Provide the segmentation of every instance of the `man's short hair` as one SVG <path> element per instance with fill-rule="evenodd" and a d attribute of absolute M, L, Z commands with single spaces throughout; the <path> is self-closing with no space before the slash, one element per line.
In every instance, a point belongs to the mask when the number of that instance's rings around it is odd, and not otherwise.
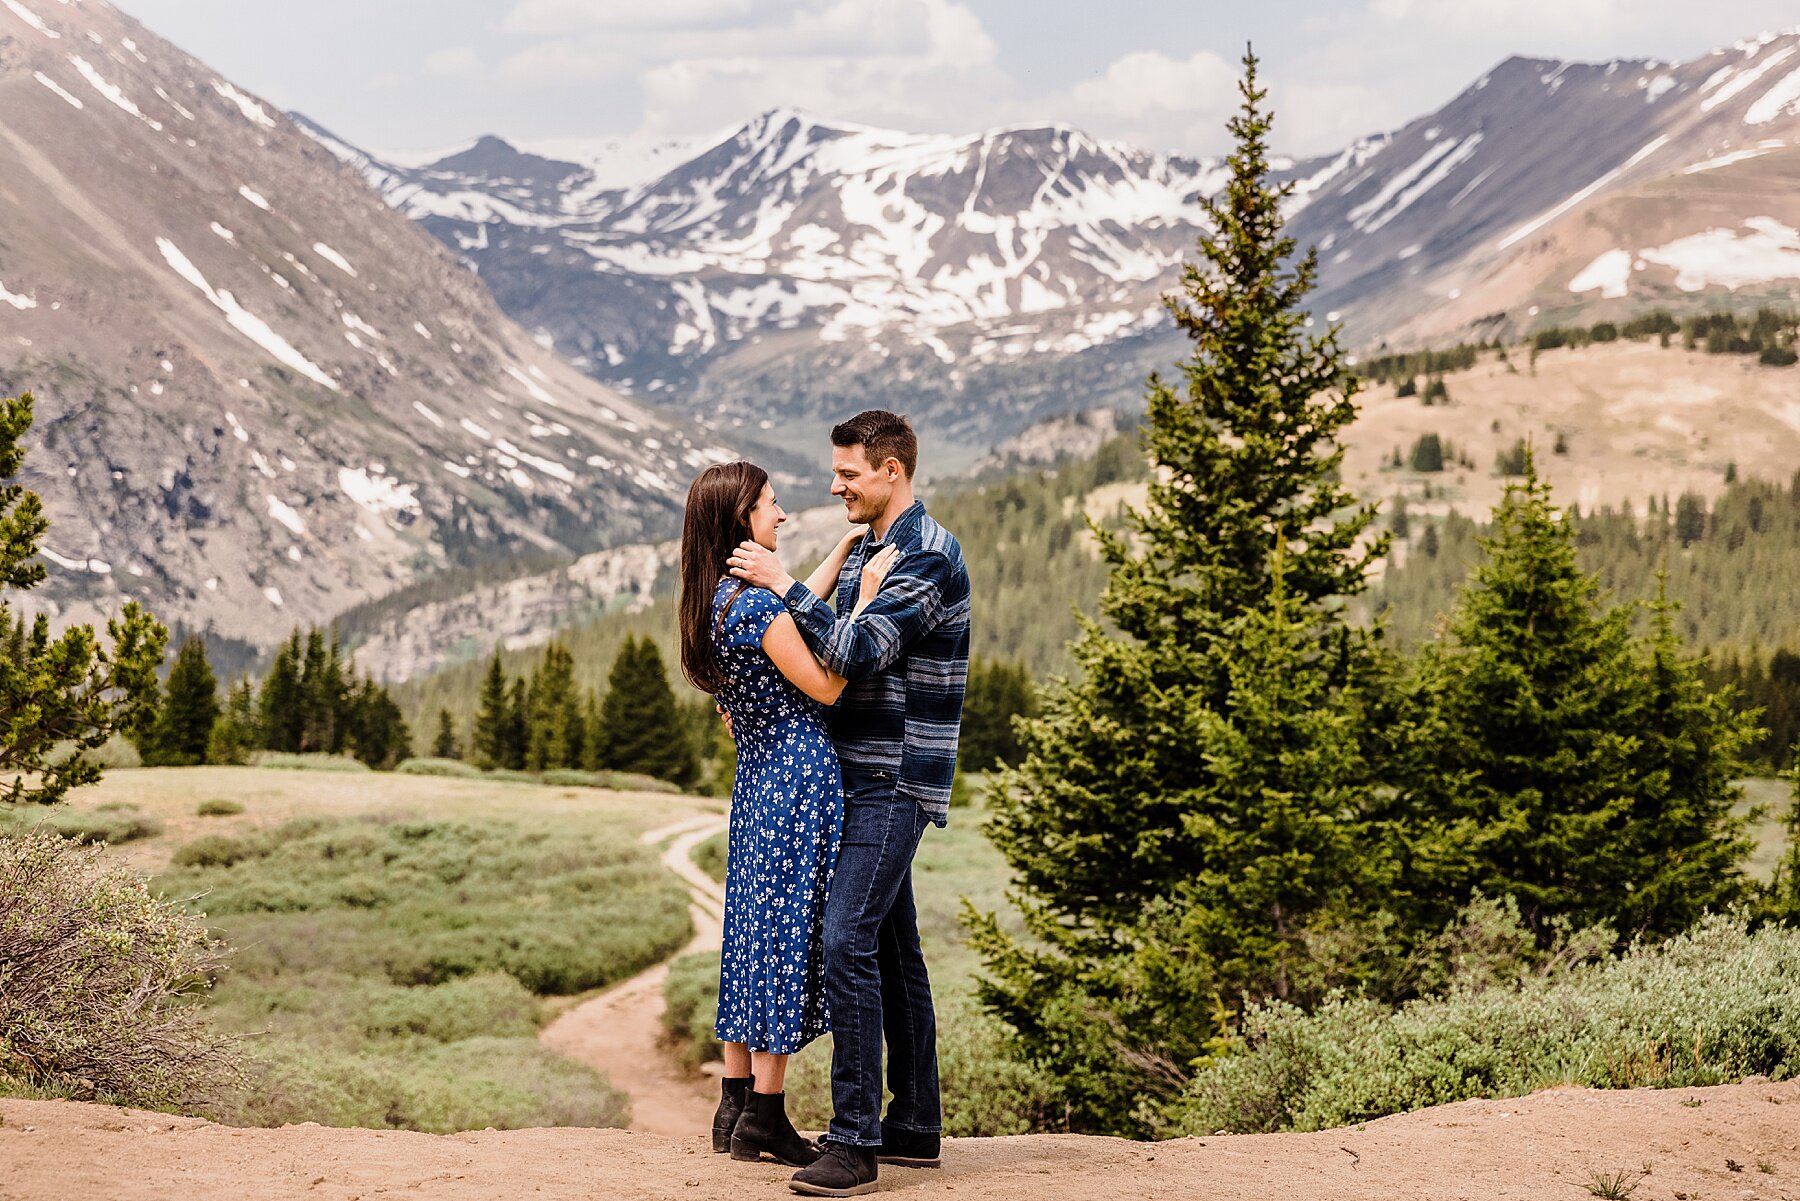
<path fill-rule="evenodd" d="M 916 469 L 918 452 L 917 438 L 907 418 L 884 410 L 867 410 L 833 427 L 830 437 L 834 446 L 845 448 L 861 445 L 872 466 L 879 468 L 889 457 L 898 460 L 907 478 L 911 479 Z"/>

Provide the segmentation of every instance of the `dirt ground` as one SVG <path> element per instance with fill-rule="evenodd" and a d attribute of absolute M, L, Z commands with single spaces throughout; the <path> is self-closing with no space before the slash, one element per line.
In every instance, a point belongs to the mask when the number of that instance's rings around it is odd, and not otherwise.
<path fill-rule="evenodd" d="M 1322 1199 L 1333 1201 L 1550 1201 L 1588 1198 L 1599 1177 L 1622 1173 L 1635 1201 L 1800 1198 L 1800 1086 L 1788 1082 L 1687 1090 L 1611 1092 L 1559 1089 L 1522 1099 L 1473 1101 L 1314 1134 L 1213 1137 L 1154 1144 L 1075 1136 L 1034 1136 L 947 1142 L 943 1170 L 884 1169 L 881 1192 L 972 1201 L 1027 1197 L 1038 1201 Z M 70 1102 L 0 1101 L 0 1199 L 247 1201 L 299 1197 L 344 1201 L 390 1196 L 486 1201 L 493 1198 L 650 1199 L 786 1196 L 787 1171 L 771 1165 L 744 1165 L 709 1152 L 701 1136 L 678 1138 L 619 1130 L 559 1129 L 477 1132 L 448 1136 L 322 1128 L 232 1129 L 197 1120 Z"/>

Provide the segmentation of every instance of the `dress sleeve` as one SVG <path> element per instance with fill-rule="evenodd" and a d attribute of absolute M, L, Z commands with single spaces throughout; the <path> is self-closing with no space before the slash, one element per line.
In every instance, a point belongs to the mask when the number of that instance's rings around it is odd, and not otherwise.
<path fill-rule="evenodd" d="M 756 587 L 749 587 L 736 597 L 724 622 L 724 644 L 728 647 L 758 647 L 771 623 L 786 610 L 783 602 L 768 590 Z"/>

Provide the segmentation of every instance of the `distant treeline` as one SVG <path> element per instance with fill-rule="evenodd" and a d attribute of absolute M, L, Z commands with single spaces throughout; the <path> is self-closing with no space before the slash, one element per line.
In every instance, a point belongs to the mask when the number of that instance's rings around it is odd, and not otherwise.
<path fill-rule="evenodd" d="M 344 657 L 338 639 L 314 627 L 303 635 L 298 630 L 278 649 L 269 673 L 258 683 L 241 676 L 221 701 L 218 680 L 209 661 L 206 639 L 192 635 L 182 642 L 142 724 L 130 734 L 146 766 L 243 764 L 254 751 L 350 755 L 372 767 L 386 770 L 411 755 L 411 730 L 386 687 L 360 675 Z"/>
<path fill-rule="evenodd" d="M 1644 341 L 1655 337 L 1664 348 L 1672 345 L 1674 336 L 1679 334 L 1684 348 L 1716 354 L 1755 354 L 1765 366 L 1793 366 L 1800 358 L 1795 349 L 1800 330 L 1800 318 L 1793 311 L 1761 307 L 1752 314 L 1717 312 L 1695 315 L 1679 320 L 1663 309 L 1654 310 L 1623 323 L 1604 321 L 1584 327 L 1551 326 L 1534 332 L 1530 341 L 1532 361 L 1543 351 L 1625 340 Z"/>
<path fill-rule="evenodd" d="M 1617 598 L 1643 602 L 1657 595 L 1659 573 L 1666 571 L 1668 596 L 1681 605 L 1673 620 L 1684 640 L 1711 652 L 1710 679 L 1738 687 L 1741 706 L 1763 708 L 1765 734 L 1752 752 L 1766 766 L 1783 766 L 1800 728 L 1800 581 L 1800 473 L 1787 485 L 1739 479 L 1711 504 L 1698 494 L 1649 498 L 1644 515 L 1604 508 L 1589 514 L 1571 509 L 1582 564 Z M 1402 566 L 1391 567 L 1367 599 L 1371 614 L 1380 618 L 1390 638 L 1410 647 L 1432 639 L 1479 556 L 1486 527 L 1462 516 L 1426 518 L 1412 510 L 1401 517 L 1408 548 Z"/>

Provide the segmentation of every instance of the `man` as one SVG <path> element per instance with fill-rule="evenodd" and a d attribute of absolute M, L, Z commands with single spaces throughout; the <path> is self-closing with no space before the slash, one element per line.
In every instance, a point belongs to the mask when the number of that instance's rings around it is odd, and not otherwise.
<path fill-rule="evenodd" d="M 919 940 L 910 866 L 926 824 L 947 824 L 969 651 L 970 588 L 959 545 L 913 495 L 918 442 L 906 418 L 875 409 L 858 415 L 832 429 L 833 495 L 844 501 L 850 521 L 870 527 L 838 578 L 836 613 L 784 570 L 775 555 L 753 542 L 741 544 L 731 561 L 732 574 L 780 595 L 812 650 L 850 683 L 827 717 L 844 775 L 844 824 L 840 853 L 824 915 L 825 986 L 833 1029 L 833 1116 L 822 1157 L 791 1180 L 794 1192 L 835 1198 L 875 1191 L 879 1162 L 934 1167 L 939 1163 L 941 1121 L 933 1002 Z M 874 602 L 849 620 L 863 565 L 890 545 L 900 553 Z M 886 1078 L 894 1100 L 881 1118 L 883 1032 L 890 1052 Z"/>

